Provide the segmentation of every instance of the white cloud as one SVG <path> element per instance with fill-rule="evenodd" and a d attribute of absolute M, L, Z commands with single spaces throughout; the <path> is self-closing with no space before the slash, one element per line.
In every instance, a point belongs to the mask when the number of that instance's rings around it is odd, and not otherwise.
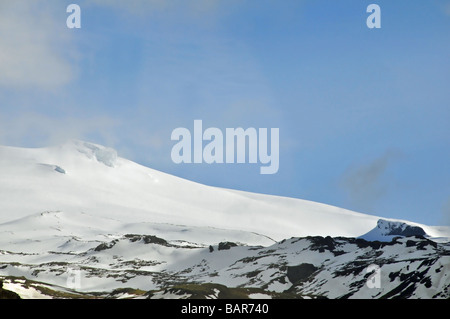
<path fill-rule="evenodd" d="M 63 143 L 70 139 L 90 140 L 92 135 L 96 135 L 101 141 L 107 145 L 114 145 L 117 140 L 117 137 L 114 132 L 117 125 L 119 125 L 118 121 L 106 116 L 88 117 L 76 117 L 54 118 L 47 115 L 30 112 L 24 112 L 14 117 L 8 116 L 3 116 L 0 112 L 0 144 L 5 144 L 18 146 L 39 147 Z"/>
<path fill-rule="evenodd" d="M 0 0 L 0 87 L 21 89 L 26 88 L 33 88 L 51 90 L 69 83 L 74 77 L 74 69 L 70 59 L 70 43 L 71 31 L 66 27 L 65 22 L 66 13 L 63 6 L 50 5 L 49 2 L 37 1 L 6 1 Z M 61 11 L 59 15 L 55 12 Z"/>

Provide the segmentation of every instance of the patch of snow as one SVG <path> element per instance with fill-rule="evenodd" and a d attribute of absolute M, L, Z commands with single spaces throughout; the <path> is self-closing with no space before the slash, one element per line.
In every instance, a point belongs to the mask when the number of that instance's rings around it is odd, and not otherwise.
<path fill-rule="evenodd" d="M 154 183 L 158 183 L 159 181 L 159 179 L 151 174 L 149 172 L 148 175 L 150 178 Z"/>
<path fill-rule="evenodd" d="M 16 293 L 23 299 L 51 299 L 53 298 L 42 293 L 38 290 L 31 286 L 25 287 L 23 286 L 19 283 L 4 282 L 3 287 L 5 289 Z"/>
<path fill-rule="evenodd" d="M 252 293 L 254 294 L 249 294 L 248 298 L 249 297 L 251 299 L 272 299 L 272 297 L 270 295 L 261 293 Z"/>
<path fill-rule="evenodd" d="M 117 151 L 111 148 L 105 147 L 91 143 L 79 141 L 72 141 L 76 146 L 78 151 L 83 154 L 90 158 L 95 158 L 99 162 L 103 163 L 105 165 L 113 168 L 118 158 Z"/>
<path fill-rule="evenodd" d="M 189 294 L 176 294 L 168 292 L 162 291 L 157 291 L 159 292 L 155 292 L 151 298 L 152 299 L 187 299 L 192 296 Z"/>

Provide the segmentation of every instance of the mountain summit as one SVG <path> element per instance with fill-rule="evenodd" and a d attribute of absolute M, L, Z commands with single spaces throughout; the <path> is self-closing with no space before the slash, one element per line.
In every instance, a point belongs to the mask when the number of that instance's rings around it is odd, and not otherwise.
<path fill-rule="evenodd" d="M 219 298 L 223 295 L 281 297 L 326 297 L 330 298 L 371 297 L 422 297 L 449 298 L 449 228 L 428 226 L 406 221 L 384 219 L 306 200 L 250 193 L 202 185 L 142 166 L 118 156 L 116 150 L 96 144 L 75 140 L 59 146 L 31 149 L 0 146 L 0 279 L 7 290 L 19 292 L 21 298 L 102 296 L 106 297 L 191 298 L 201 297 Z M 370 290 L 366 284 L 372 268 L 381 269 L 381 290 Z"/>
<path fill-rule="evenodd" d="M 110 148 L 95 144 L 77 140 L 55 147 L 31 149 L 7 147 L 0 147 L 0 222 L 6 222 L 14 218 L 25 217 L 39 212 L 50 211 L 63 211 L 67 213 L 78 213 L 83 212 L 101 218 L 110 218 L 126 222 L 155 222 L 219 228 L 253 232 L 265 235 L 275 240 L 298 236 L 320 235 L 325 236 L 346 236 L 355 237 L 363 235 L 377 226 L 378 217 L 354 212 L 340 208 L 304 200 L 251 193 L 202 185 L 148 168 L 117 156 L 117 152 Z M 423 229 L 431 236 L 443 236 L 439 229 L 417 224 L 413 224 Z"/>

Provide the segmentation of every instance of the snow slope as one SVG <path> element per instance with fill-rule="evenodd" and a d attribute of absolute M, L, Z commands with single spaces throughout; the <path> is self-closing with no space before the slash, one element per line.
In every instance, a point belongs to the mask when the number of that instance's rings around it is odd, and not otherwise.
<path fill-rule="evenodd" d="M 45 252 L 23 253 L 0 251 L 0 280 L 6 277 L 7 289 L 14 291 L 23 297 L 39 298 L 49 295 L 55 297 L 67 297 L 67 293 L 121 298 L 146 296 L 152 298 L 196 298 L 191 294 L 209 288 L 205 295 L 218 298 L 216 288 L 244 288 L 259 289 L 247 292 L 269 295 L 280 293 L 298 297 L 357 298 L 434 298 L 445 299 L 450 297 L 450 243 L 436 243 L 424 237 L 398 238 L 390 242 L 370 242 L 362 239 L 321 237 L 291 238 L 268 246 L 218 245 L 207 247 L 177 246 L 157 237 L 126 234 L 122 236 L 105 237 L 103 242 L 84 242 L 84 252 L 80 245 L 63 244 L 47 239 L 40 239 L 40 244 L 49 250 Z M 376 270 L 378 286 L 370 286 L 372 270 Z M 82 245 L 83 239 L 71 239 Z M 42 285 L 55 291 L 41 290 Z M 38 292 L 45 292 L 41 297 Z"/>
<path fill-rule="evenodd" d="M 74 140 L 63 145 L 45 148 L 31 149 L 0 146 L 0 224 L 46 211 L 62 211 L 69 216 L 77 216 L 81 228 L 87 231 L 98 223 L 89 218 L 79 217 L 81 213 L 100 219 L 104 231 L 117 229 L 117 225 L 145 223 L 188 226 L 204 229 L 210 227 L 244 232 L 248 234 L 249 244 L 258 244 L 257 238 L 261 239 L 260 244 L 267 244 L 268 237 L 274 240 L 281 240 L 285 238 L 313 235 L 357 237 L 368 232 L 377 226 L 378 217 L 358 213 L 335 207 L 304 200 L 257 194 L 206 186 L 163 173 L 137 164 L 128 160 L 118 157 L 115 150 L 95 144 Z M 418 224 L 431 236 L 448 236 L 448 228 L 443 230 Z M 191 236 L 190 240 L 204 242 L 201 238 L 197 240 Z"/>
<path fill-rule="evenodd" d="M 258 194 L 206 186 L 153 170 L 117 156 L 116 150 L 90 143 L 74 140 L 60 146 L 35 149 L 0 147 L 0 278 L 8 289 L 17 292 L 24 298 L 76 298 L 98 296 L 117 298 L 182 298 L 196 295 L 195 291 L 204 290 L 205 296 L 217 298 L 222 292 L 244 294 L 254 298 L 282 296 L 286 293 L 304 297 L 379 297 L 448 298 L 450 289 L 449 262 L 450 228 L 428 226 L 406 221 L 384 219 L 310 201 Z M 380 265 L 383 284 L 381 290 L 367 290 L 366 280 L 369 274 L 364 270 L 372 264 Z"/>

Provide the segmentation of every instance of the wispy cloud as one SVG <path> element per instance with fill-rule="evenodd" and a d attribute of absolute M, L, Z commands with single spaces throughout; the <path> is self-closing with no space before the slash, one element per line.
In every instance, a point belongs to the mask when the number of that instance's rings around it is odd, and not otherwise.
<path fill-rule="evenodd" d="M 445 4 L 443 9 L 445 14 L 448 16 L 450 16 L 450 1 Z"/>
<path fill-rule="evenodd" d="M 450 226 L 450 195 L 447 200 L 442 207 L 442 220 L 444 225 L 446 225 Z"/>
<path fill-rule="evenodd" d="M 0 87 L 18 89 L 31 88 L 51 90 L 69 83 L 75 77 L 75 71 L 70 60 L 71 51 L 70 34 L 65 26 L 65 19 L 59 19 L 54 10 L 58 8 L 53 2 L 33 1 L 26 0 L 22 1 L 0 1 Z M 62 16 L 66 16 L 64 10 Z"/>
<path fill-rule="evenodd" d="M 58 118 L 32 112 L 26 112 L 14 117 L 4 117 L 0 112 L 0 144 L 19 145 L 32 147 L 45 146 L 63 143 L 70 139 L 76 138 L 80 139 L 89 140 L 95 135 L 99 135 L 98 139 L 103 141 L 108 145 L 112 145 L 117 141 L 117 137 L 114 133 L 115 127 L 119 125 L 118 121 L 106 116 L 98 117 L 80 117 L 76 118 L 72 117 Z"/>
<path fill-rule="evenodd" d="M 344 175 L 342 178 L 341 183 L 342 188 L 346 191 L 350 204 L 353 208 L 361 211 L 370 212 L 372 211 L 376 203 L 386 194 L 388 186 L 384 180 L 385 174 L 389 166 L 395 159 L 399 158 L 400 153 L 395 151 L 389 151 L 367 164 L 350 168 Z"/>
<path fill-rule="evenodd" d="M 169 18 L 168 12 L 177 14 L 181 13 L 185 17 L 193 18 L 201 16 L 204 18 L 224 11 L 225 7 L 221 5 L 226 3 L 226 8 L 232 7 L 236 4 L 239 4 L 239 1 L 233 0 L 223 1 L 225 0 L 192 0 L 188 1 L 182 0 L 174 0 L 170 1 L 162 0 L 129 0 L 125 1 L 121 0 L 90 0 L 85 4 L 90 5 L 101 6 L 107 8 L 118 9 L 121 13 L 130 14 L 137 16 L 143 16 L 155 13 L 163 13 Z M 181 18 L 179 14 L 177 18 Z"/>

